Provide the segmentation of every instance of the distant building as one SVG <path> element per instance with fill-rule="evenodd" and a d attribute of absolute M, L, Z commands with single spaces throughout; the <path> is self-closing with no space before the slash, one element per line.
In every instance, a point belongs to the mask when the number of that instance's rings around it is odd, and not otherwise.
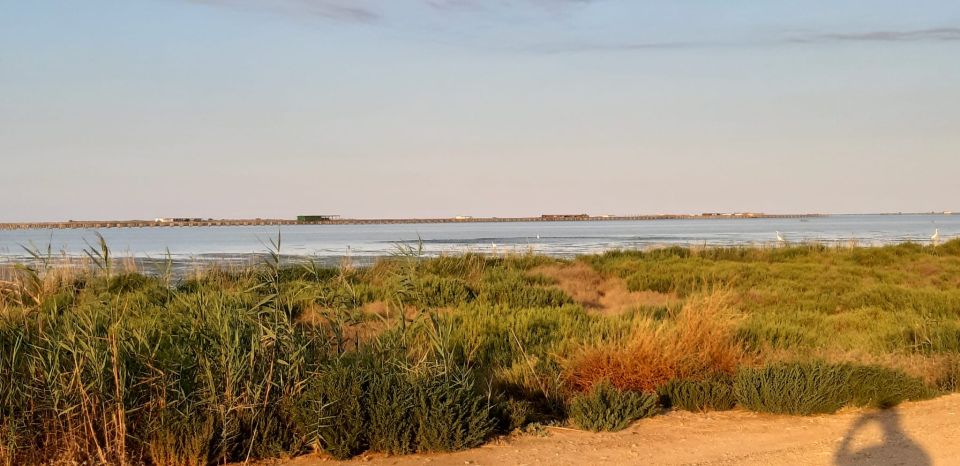
<path fill-rule="evenodd" d="M 544 220 L 582 220 L 589 219 L 589 214 L 545 214 L 540 217 Z"/>
<path fill-rule="evenodd" d="M 194 218 L 180 217 L 171 217 L 173 218 L 166 217 L 161 218 L 155 218 L 153 222 L 162 223 L 186 223 L 197 222 L 212 221 L 213 219 Z"/>
<path fill-rule="evenodd" d="M 457 215 L 459 216 L 454 217 L 454 219 L 459 220 L 466 220 L 474 218 L 471 216 Z"/>

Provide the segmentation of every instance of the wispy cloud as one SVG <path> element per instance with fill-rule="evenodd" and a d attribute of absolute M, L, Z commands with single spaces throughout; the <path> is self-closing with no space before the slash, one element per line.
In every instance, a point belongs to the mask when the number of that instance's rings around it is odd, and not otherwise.
<path fill-rule="evenodd" d="M 507 7 L 523 5 L 533 5 L 548 8 L 560 7 L 579 4 L 595 3 L 601 0 L 502 0 L 498 2 L 494 2 L 489 0 L 422 0 L 428 5 L 438 9 L 481 9 L 487 7 Z"/>
<path fill-rule="evenodd" d="M 607 43 L 586 42 L 567 42 L 569 43 L 547 44 L 541 44 L 528 47 L 528 50 L 535 53 L 552 54 L 585 52 L 600 51 L 632 51 L 678 49 L 714 46 L 731 45 L 727 43 L 715 42 L 632 42 Z"/>
<path fill-rule="evenodd" d="M 729 41 L 724 40 L 678 41 L 598 42 L 587 41 L 551 44 L 541 44 L 528 47 L 529 52 L 551 54 L 601 51 L 632 51 L 724 47 L 771 46 L 789 44 L 823 44 L 843 42 L 915 42 L 960 41 L 960 27 L 942 27 L 916 30 L 890 30 L 841 33 L 837 32 L 763 38 L 758 38 L 751 40 Z"/>
<path fill-rule="evenodd" d="M 944 27 L 936 28 L 912 30 L 889 30 L 843 33 L 830 33 L 797 38 L 797 41 L 814 42 L 821 41 L 864 41 L 887 42 L 918 41 L 953 41 L 960 40 L 960 27 Z"/>
<path fill-rule="evenodd" d="M 269 11 L 276 13 L 300 17 L 306 16 L 319 17 L 334 20 L 356 22 L 370 22 L 379 19 L 381 15 L 375 10 L 356 0 L 215 0 L 185 0 L 191 3 L 227 7 L 247 9 L 257 9 Z"/>
<path fill-rule="evenodd" d="M 185 0 L 192 3 L 228 7 L 265 10 L 296 16 L 306 15 L 335 20 L 362 22 L 368 22 L 383 18 L 386 1 L 366 0 Z M 410 0 L 406 3 L 411 7 L 425 6 L 437 11 L 484 11 L 509 9 L 517 7 L 539 7 L 549 11 L 575 5 L 593 3 L 601 0 L 501 0 L 497 1 L 485 0 Z"/>
<path fill-rule="evenodd" d="M 447 13 L 458 13 L 483 15 L 498 12 L 523 11 L 541 11 L 563 13 L 576 6 L 602 2 L 604 0 L 405 0 L 401 5 L 390 3 L 391 8 L 386 8 L 387 2 L 400 2 L 400 0 L 181 0 L 189 3 L 267 11 L 296 18 L 317 17 L 336 21 L 360 23 L 372 23 L 396 13 L 398 8 L 428 9 L 443 15 Z M 960 27 L 945 26 L 932 28 L 920 29 L 814 32 L 773 35 L 748 39 L 729 40 L 724 38 L 668 41 L 660 41 L 655 38 L 647 40 L 613 40 L 609 41 L 582 39 L 577 41 L 520 45 L 513 49 L 545 54 L 576 53 L 611 51 L 632 51 L 726 47 L 769 46 L 789 44 L 823 44 L 847 42 L 929 42 L 960 41 Z"/>

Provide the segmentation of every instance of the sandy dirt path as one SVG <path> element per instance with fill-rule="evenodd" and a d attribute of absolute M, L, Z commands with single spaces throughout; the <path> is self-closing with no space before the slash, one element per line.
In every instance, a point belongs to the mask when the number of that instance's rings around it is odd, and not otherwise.
<path fill-rule="evenodd" d="M 809 417 L 774 416 L 739 411 L 701 414 L 674 412 L 641 421 L 622 432 L 598 434 L 565 429 L 550 429 L 547 436 L 524 435 L 500 440 L 479 448 L 450 454 L 413 455 L 398 457 L 365 455 L 344 463 L 315 456 L 307 456 L 284 462 L 284 466 L 309 466 L 338 464 L 353 465 L 364 463 L 380 465 L 551 465 L 613 464 L 692 465 L 729 465 L 750 464 L 779 465 L 844 465 L 848 464 L 893 465 L 960 465 L 960 394 L 928 401 L 904 404 L 892 410 L 849 410 L 833 415 Z"/>

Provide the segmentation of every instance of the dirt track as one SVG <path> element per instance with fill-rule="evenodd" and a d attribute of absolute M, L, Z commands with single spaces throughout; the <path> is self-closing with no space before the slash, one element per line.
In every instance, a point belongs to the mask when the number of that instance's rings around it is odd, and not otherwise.
<path fill-rule="evenodd" d="M 547 437 L 527 435 L 504 440 L 472 450 L 449 454 L 415 455 L 400 457 L 364 456 L 342 463 L 309 456 L 282 463 L 286 466 L 308 466 L 333 464 L 420 465 L 515 465 L 646 464 L 669 465 L 691 464 L 710 465 L 753 464 L 780 465 L 876 464 L 887 465 L 960 464 L 960 394 L 929 401 L 905 404 L 891 411 L 852 410 L 829 416 L 795 417 L 764 415 L 738 411 L 721 413 L 697 414 L 678 412 L 640 421 L 625 431 L 607 434 L 596 434 L 564 429 L 550 429 Z"/>

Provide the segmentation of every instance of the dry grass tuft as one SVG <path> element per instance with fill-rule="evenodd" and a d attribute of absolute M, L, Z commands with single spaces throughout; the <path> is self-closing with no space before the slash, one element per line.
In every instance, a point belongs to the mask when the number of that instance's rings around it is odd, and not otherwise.
<path fill-rule="evenodd" d="M 589 265 L 582 262 L 575 262 L 567 265 L 547 265 L 536 268 L 530 271 L 530 275 L 541 275 L 556 281 L 558 286 L 576 302 L 589 310 L 598 312 L 605 315 L 617 315 L 642 306 L 666 306 L 678 301 L 675 295 L 646 290 L 633 292 L 629 291 L 623 279 L 618 277 L 605 277 Z"/>
<path fill-rule="evenodd" d="M 729 294 L 724 292 L 714 292 L 707 295 L 689 299 L 672 323 L 650 323 L 638 330 L 632 342 L 625 347 L 599 347 L 590 349 L 568 362 L 567 379 L 573 388 L 582 391 L 589 390 L 596 384 L 606 379 L 619 389 L 651 392 L 673 379 L 698 379 L 717 374 L 733 374 L 746 357 L 743 349 L 735 337 L 736 314 L 731 311 Z"/>

